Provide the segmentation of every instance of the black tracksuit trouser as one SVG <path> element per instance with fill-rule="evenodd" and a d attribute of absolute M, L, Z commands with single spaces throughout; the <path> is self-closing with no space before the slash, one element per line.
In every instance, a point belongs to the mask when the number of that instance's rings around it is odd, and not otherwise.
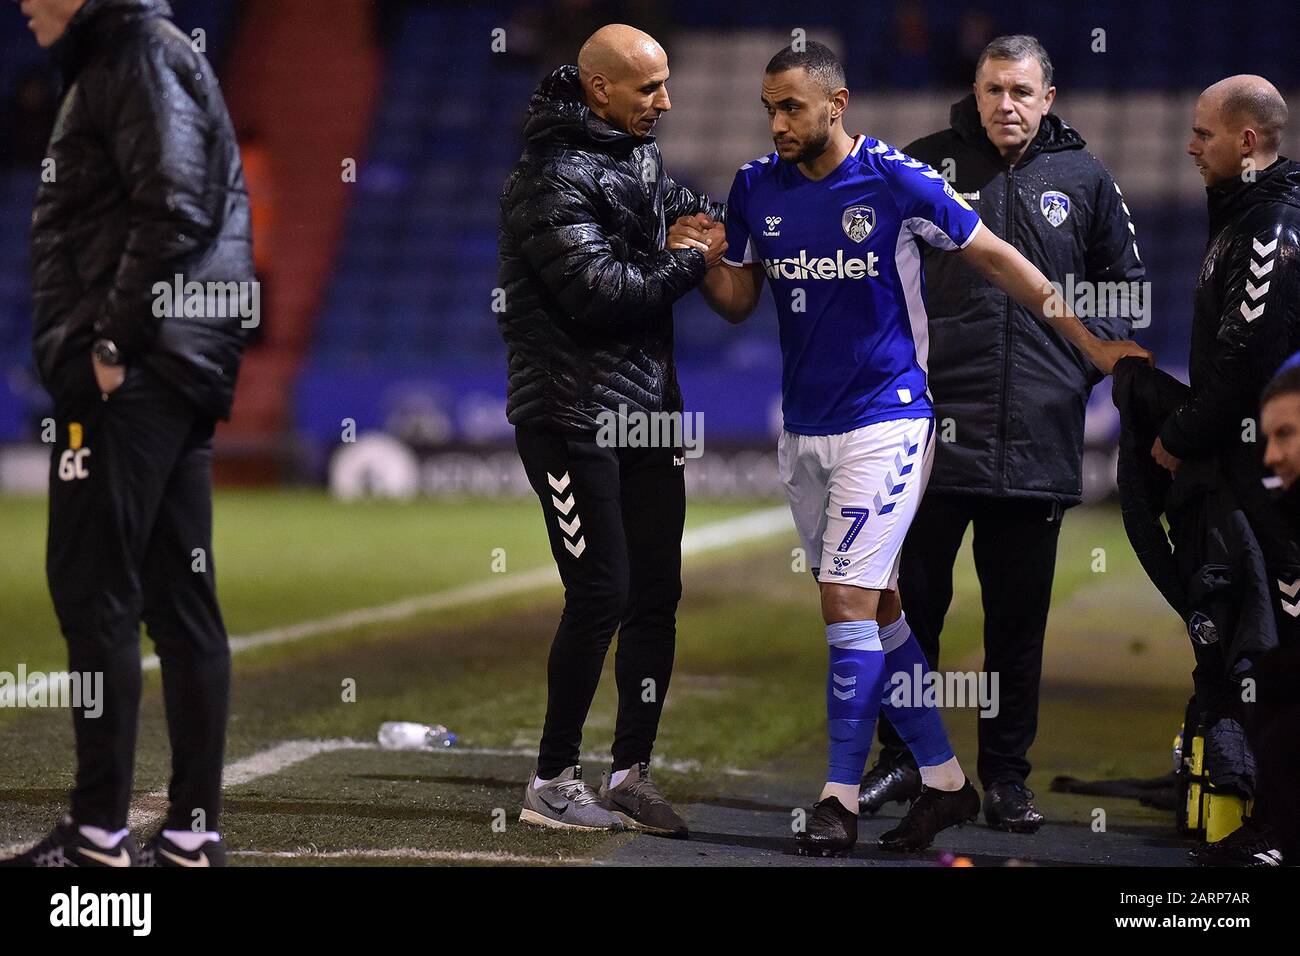
<path fill-rule="evenodd" d="M 1026 756 L 1036 734 L 1043 649 L 1062 513 L 1059 505 L 1043 500 L 926 493 L 905 539 L 900 566 L 899 589 L 905 615 L 931 670 L 938 670 L 941 629 L 953 595 L 953 567 L 968 524 L 974 526 L 973 557 L 981 589 L 984 618 L 984 671 L 998 674 L 998 715 L 978 718 L 978 775 L 985 788 L 996 783 L 1024 783 L 1032 768 Z M 882 712 L 879 734 L 886 759 L 911 760 L 904 743 Z"/>
<path fill-rule="evenodd" d="M 127 826 L 142 680 L 139 626 L 143 619 L 159 655 L 172 756 L 167 829 L 217 830 L 230 678 L 229 644 L 216 597 L 212 542 L 211 440 L 215 423 L 147 369 L 131 367 L 124 384 L 103 401 L 90 376 L 56 399 L 57 438 L 51 461 L 47 555 L 47 576 L 55 609 L 68 646 L 70 671 L 103 673 L 103 711 L 96 717 L 74 709 L 77 769 L 70 811 L 76 823 L 117 830 Z"/>
<path fill-rule="evenodd" d="M 619 634 L 615 660 L 618 708 L 612 751 L 614 770 L 627 769 L 650 758 L 672 672 L 676 629 L 676 610 L 681 594 L 681 540 L 685 516 L 684 458 L 681 449 L 602 447 L 592 438 L 575 437 L 530 426 L 516 428 L 516 443 L 528 477 L 541 503 L 551 547 L 565 590 L 565 604 L 548 660 L 548 700 L 537 770 L 539 778 L 551 779 L 579 760 L 582 731 L 615 629 Z"/>

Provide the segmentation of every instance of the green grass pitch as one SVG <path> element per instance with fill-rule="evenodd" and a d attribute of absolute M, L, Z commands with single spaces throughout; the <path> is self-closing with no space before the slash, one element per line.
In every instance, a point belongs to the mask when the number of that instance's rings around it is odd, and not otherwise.
<path fill-rule="evenodd" d="M 224 831 L 242 863 L 538 863 L 595 859 L 634 838 L 560 837 L 517 825 L 518 791 L 526 779 L 545 707 L 545 659 L 561 603 L 558 585 L 526 593 L 236 654 L 228 764 L 288 741 L 351 739 L 370 742 L 382 719 L 415 719 L 445 723 L 462 736 L 456 756 L 336 749 L 229 788 Z M 687 560 L 676 666 L 657 749 L 662 785 L 675 800 L 725 792 L 738 772 L 794 774 L 815 788 L 824 749 L 825 643 L 811 578 L 791 571 L 794 530 Z M 337 503 L 316 492 L 226 492 L 216 498 L 215 563 L 229 631 L 241 635 L 529 571 L 550 563 L 537 502 Z M 1075 509 L 1066 515 L 1058 562 L 1040 732 L 1034 755 L 1038 773 L 1156 775 L 1164 770 L 1192 662 L 1179 626 L 1142 575 L 1113 509 Z M 63 711 L 0 710 L 0 846 L 30 841 L 49 828 L 71 781 L 71 722 Z M 0 670 L 59 668 L 65 660 L 43 573 L 45 504 L 37 499 L 0 499 L 7 546 L 0 554 Z M 168 759 L 157 673 L 146 679 L 136 783 L 141 822 L 160 806 Z M 981 615 L 968 546 L 959 559 L 954 604 L 945 633 L 943 667 L 978 669 Z M 584 751 L 608 753 L 615 707 L 611 656 L 584 737 Z M 691 503 L 687 526 L 699 527 L 778 502 Z M 960 755 L 973 765 L 975 717 L 951 711 L 947 719 Z M 1047 796 L 1051 812 L 1086 822 L 1089 803 Z M 505 549 L 506 573 L 491 570 L 497 548 Z M 589 778 L 604 768 L 588 762 Z"/>

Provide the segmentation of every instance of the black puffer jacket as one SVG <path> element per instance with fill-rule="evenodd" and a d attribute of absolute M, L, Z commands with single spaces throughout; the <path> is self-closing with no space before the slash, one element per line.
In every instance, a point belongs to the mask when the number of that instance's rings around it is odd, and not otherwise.
<path fill-rule="evenodd" d="M 531 99 L 525 131 L 527 145 L 501 191 L 500 280 L 506 299 L 498 320 L 508 351 L 508 419 L 514 425 L 531 424 L 574 433 L 595 431 L 602 411 L 679 411 L 682 402 L 673 362 L 672 303 L 702 281 L 706 262 L 698 250 L 665 250 L 667 227 L 680 216 L 703 212 L 722 221 L 726 208 L 670 180 L 652 137 L 638 138 L 616 129 L 585 106 L 575 67 L 566 65 L 543 81 Z"/>
<path fill-rule="evenodd" d="M 129 364 L 140 364 L 171 384 L 213 418 L 228 417 L 246 333 L 241 316 L 210 299 L 187 315 L 158 317 L 156 283 L 187 283 L 250 282 L 253 278 L 249 207 L 236 140 L 216 78 L 208 62 L 169 20 L 170 10 L 164 0 L 86 0 L 53 50 L 64 76 L 65 90 L 48 152 L 55 175 L 38 189 L 31 232 L 34 305 L 34 350 L 40 376 L 57 400 L 93 386 L 90 349 L 97 336 L 113 340 Z"/>
<path fill-rule="evenodd" d="M 946 419 L 953 420 L 953 440 L 938 441 L 929 492 L 1051 499 L 1068 506 L 1080 502 L 1084 414 L 1089 392 L 1100 378 L 1094 367 L 1061 336 L 955 256 L 923 247 L 930 334 L 929 383 L 942 437 Z M 973 94 L 951 107 L 950 128 L 914 142 L 903 151 L 943 172 L 953 171 L 952 186 L 978 211 L 985 226 L 1013 246 L 1065 291 L 1076 288 L 1073 304 L 1083 323 L 1102 339 L 1131 338 L 1132 319 L 1086 313 L 1087 300 L 1079 298 L 1080 282 L 1128 283 L 1145 277 L 1127 211 L 1115 182 L 1078 133 L 1049 112 L 1021 161 L 1013 168 L 1007 166 L 981 126 Z M 1064 219 L 1044 195 L 1053 191 L 1069 197 Z"/>
<path fill-rule="evenodd" d="M 1159 431 L 1163 446 L 1182 460 L 1216 456 L 1222 461 L 1233 489 L 1258 538 L 1280 590 L 1274 597 L 1294 608 L 1295 593 L 1291 586 L 1300 580 L 1300 546 L 1272 496 L 1264 492 L 1263 442 L 1258 430 L 1259 394 L 1284 360 L 1300 349 L 1300 164 L 1283 158 L 1258 173 L 1253 183 L 1234 178 L 1207 188 L 1210 239 L 1196 289 L 1189 363 L 1191 398 L 1170 415 Z"/>

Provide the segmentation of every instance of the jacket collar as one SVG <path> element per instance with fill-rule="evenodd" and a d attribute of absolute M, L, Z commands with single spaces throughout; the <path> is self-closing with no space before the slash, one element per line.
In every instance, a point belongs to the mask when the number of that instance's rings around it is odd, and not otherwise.
<path fill-rule="evenodd" d="M 1300 164 L 1280 156 L 1273 164 L 1258 173 L 1251 183 L 1236 175 L 1206 188 L 1210 236 L 1216 235 L 1228 221 L 1247 208 L 1260 203 L 1279 202 L 1300 207 Z"/>
<path fill-rule="evenodd" d="M 74 14 L 63 34 L 50 50 L 63 75 L 65 86 L 69 85 L 94 50 L 112 33 L 126 24 L 157 16 L 171 18 L 172 12 L 166 0 L 86 0 L 82 7 Z"/>
<path fill-rule="evenodd" d="M 556 145 L 615 152 L 630 152 L 633 148 L 654 141 L 653 135 L 638 137 L 617 128 L 593 112 L 585 101 L 576 66 L 568 65 L 559 68 L 543 79 L 530 99 L 524 133 L 529 145 Z"/>
<path fill-rule="evenodd" d="M 1000 153 L 989 139 L 981 123 L 974 94 L 971 93 L 953 105 L 950 111 L 950 126 L 962 140 L 1004 165 L 1004 161 Z M 1038 132 L 1017 165 L 1021 167 L 1041 152 L 1055 152 L 1072 149 L 1082 149 L 1086 142 L 1077 131 L 1070 127 L 1054 113 L 1049 112 L 1042 119 Z"/>

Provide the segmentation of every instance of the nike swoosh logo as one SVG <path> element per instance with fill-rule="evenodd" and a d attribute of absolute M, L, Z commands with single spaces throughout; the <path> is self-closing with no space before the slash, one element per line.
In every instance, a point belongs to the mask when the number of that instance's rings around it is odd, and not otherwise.
<path fill-rule="evenodd" d="M 554 813 L 558 816 L 562 816 L 567 811 L 568 803 L 558 806 L 544 797 L 540 797 L 541 801 Z"/>
<path fill-rule="evenodd" d="M 131 867 L 130 858 L 125 848 L 119 848 L 116 854 L 111 855 L 83 847 L 78 849 L 81 854 L 91 859 L 110 867 Z"/>
<path fill-rule="evenodd" d="M 158 850 L 159 854 L 178 865 L 183 867 L 200 868 L 210 867 L 210 862 L 205 853 L 200 853 L 197 861 L 189 858 L 180 856 L 172 853 L 163 848 L 159 847 Z"/>

